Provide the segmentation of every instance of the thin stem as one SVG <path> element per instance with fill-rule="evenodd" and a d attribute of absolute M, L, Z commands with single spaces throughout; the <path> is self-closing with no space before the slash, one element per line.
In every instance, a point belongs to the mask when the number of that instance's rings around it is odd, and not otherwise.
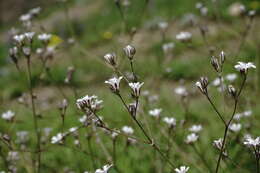
<path fill-rule="evenodd" d="M 130 64 L 132 73 L 134 78 L 134 82 L 137 82 L 137 77 L 134 71 L 133 62 L 134 61 L 130 60 Z"/>
<path fill-rule="evenodd" d="M 237 109 L 238 99 L 241 93 L 246 81 L 246 76 L 247 78 L 246 74 L 242 75 L 244 76 L 244 78 L 238 93 L 235 98 L 235 104 L 232 115 L 230 119 L 227 124 L 226 124 L 224 133 L 223 142 L 221 148 L 221 149 L 218 160 L 216 168 L 216 171 L 214 172 L 218 173 L 219 168 L 221 159 L 223 154 L 226 142 L 228 131 L 230 125 L 233 119 Z"/>
<path fill-rule="evenodd" d="M 32 110 L 33 116 L 34 128 L 37 140 L 37 147 L 36 145 L 37 149 L 37 159 L 38 163 L 37 167 L 36 172 L 40 172 L 41 158 L 41 154 L 40 137 L 40 133 L 38 128 L 38 124 L 36 112 L 34 99 L 32 83 L 32 77 L 31 68 L 31 64 L 30 57 L 27 57 L 27 66 L 29 82 L 30 95 L 31 99 Z"/>

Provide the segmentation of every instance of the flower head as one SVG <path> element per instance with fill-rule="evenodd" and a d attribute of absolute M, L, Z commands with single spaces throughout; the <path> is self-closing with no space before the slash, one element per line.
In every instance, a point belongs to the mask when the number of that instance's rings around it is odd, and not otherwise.
<path fill-rule="evenodd" d="M 2 114 L 2 119 L 9 121 L 10 121 L 14 118 L 15 114 L 13 111 L 9 110 L 3 113 Z"/>
<path fill-rule="evenodd" d="M 140 95 L 140 90 L 142 86 L 144 83 L 145 82 L 139 83 L 141 82 L 137 82 L 135 83 L 129 83 L 130 88 L 131 86 L 132 91 L 132 95 L 135 97 L 139 97 Z"/>
<path fill-rule="evenodd" d="M 176 88 L 175 88 L 174 92 L 178 95 L 183 96 L 184 97 L 188 95 L 188 93 L 185 87 L 181 86 Z"/>
<path fill-rule="evenodd" d="M 202 129 L 202 125 L 198 124 L 200 125 L 192 125 L 189 129 L 189 131 L 194 132 L 192 133 L 197 133 L 201 131 Z"/>
<path fill-rule="evenodd" d="M 127 45 L 124 49 L 124 51 L 127 57 L 131 60 L 132 60 L 136 52 L 136 50 L 133 46 L 129 45 Z"/>
<path fill-rule="evenodd" d="M 48 43 L 52 35 L 50 34 L 44 33 L 39 35 L 38 34 L 38 39 L 41 41 L 46 43 L 47 41 Z"/>
<path fill-rule="evenodd" d="M 156 108 L 154 109 L 149 111 L 149 115 L 154 116 L 152 117 L 157 117 L 157 119 L 160 115 L 162 111 L 162 109 L 160 108 Z"/>
<path fill-rule="evenodd" d="M 176 39 L 181 41 L 184 42 L 189 42 L 191 39 L 192 38 L 192 34 L 189 32 L 180 32 L 180 33 L 176 35 Z"/>
<path fill-rule="evenodd" d="M 185 142 L 188 144 L 192 144 L 198 140 L 199 136 L 194 133 L 190 133 L 192 134 L 189 134 L 186 138 Z"/>
<path fill-rule="evenodd" d="M 58 135 L 52 137 L 51 139 L 51 143 L 54 144 L 58 143 L 62 143 L 62 140 L 65 135 L 61 133 L 56 134 Z"/>
<path fill-rule="evenodd" d="M 249 136 L 245 138 L 244 145 L 251 147 L 255 147 L 260 146 L 260 137 L 255 138 L 255 139 Z"/>
<path fill-rule="evenodd" d="M 102 104 L 103 102 L 102 100 L 98 100 L 97 96 L 94 95 L 90 96 L 87 95 L 79 99 L 77 99 L 76 104 L 78 108 L 83 110 L 88 109 L 92 109 L 90 110 L 94 111 L 98 110 L 102 108 Z"/>
<path fill-rule="evenodd" d="M 176 168 L 175 171 L 177 173 L 187 173 L 189 169 L 189 167 L 183 166 L 179 167 L 181 168 Z"/>
<path fill-rule="evenodd" d="M 256 66 L 251 62 L 246 63 L 244 62 L 238 62 L 238 64 L 234 66 L 236 69 L 242 73 L 247 73 L 248 69 L 252 68 L 256 68 Z"/>
<path fill-rule="evenodd" d="M 172 117 L 165 117 L 164 116 L 163 121 L 171 127 L 177 126 L 176 125 L 176 119 Z"/>
<path fill-rule="evenodd" d="M 242 126 L 240 123 L 234 123 L 230 125 L 229 128 L 232 132 L 239 132 L 241 130 Z"/>
<path fill-rule="evenodd" d="M 112 66 L 115 67 L 117 65 L 116 62 L 116 54 L 114 53 L 109 53 L 105 55 L 104 58 L 106 62 L 107 63 Z"/>
<path fill-rule="evenodd" d="M 133 128 L 128 126 L 124 126 L 123 125 L 122 130 L 125 134 L 132 135 L 134 132 Z"/>
<path fill-rule="evenodd" d="M 207 77 L 201 77 L 199 81 L 197 81 L 195 85 L 196 85 L 203 94 L 207 94 L 207 91 L 208 81 Z"/>
<path fill-rule="evenodd" d="M 114 77 L 106 81 L 105 82 L 105 83 L 110 85 L 110 89 L 114 92 L 116 93 L 119 92 L 120 82 L 123 77 L 121 76 L 118 78 Z"/>
<path fill-rule="evenodd" d="M 108 165 L 104 165 L 103 168 L 99 169 L 96 170 L 95 173 L 108 173 L 109 169 L 113 166 L 112 164 L 110 165 L 106 164 Z"/>

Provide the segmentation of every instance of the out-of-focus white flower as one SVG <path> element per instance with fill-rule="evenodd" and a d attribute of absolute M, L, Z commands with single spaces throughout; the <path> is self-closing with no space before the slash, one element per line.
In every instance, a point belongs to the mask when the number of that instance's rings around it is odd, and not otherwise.
<path fill-rule="evenodd" d="M 235 132 L 239 132 L 241 130 L 242 126 L 240 123 L 234 123 L 230 125 L 229 128 L 231 131 Z"/>
<path fill-rule="evenodd" d="M 7 160 L 10 161 L 16 161 L 20 159 L 19 154 L 17 151 L 9 151 L 7 156 Z"/>
<path fill-rule="evenodd" d="M 250 117 L 252 114 L 252 110 L 248 110 L 244 112 L 243 113 L 244 117 Z"/>
<path fill-rule="evenodd" d="M 194 133 L 190 133 L 192 134 L 189 134 L 186 138 L 185 142 L 188 144 L 191 144 L 197 141 L 199 137 L 199 136 Z"/>
<path fill-rule="evenodd" d="M 23 34 L 25 35 L 24 36 L 30 41 L 32 40 L 35 34 L 35 32 L 27 32 Z"/>
<path fill-rule="evenodd" d="M 176 35 L 176 39 L 183 42 L 189 42 L 191 39 L 192 38 L 192 34 L 189 32 L 180 32 L 180 33 Z"/>
<path fill-rule="evenodd" d="M 73 127 L 69 129 L 69 132 L 72 133 L 76 132 L 78 129 L 78 127 Z"/>
<path fill-rule="evenodd" d="M 243 116 L 243 114 L 241 113 L 236 113 L 234 116 L 235 121 L 236 120 L 240 120 Z"/>
<path fill-rule="evenodd" d="M 104 57 L 105 60 L 107 64 L 111 65 L 112 66 L 116 66 L 116 54 L 114 53 L 107 53 Z"/>
<path fill-rule="evenodd" d="M 217 149 L 221 151 L 221 150 L 223 143 L 223 139 L 221 138 L 218 139 L 213 141 L 213 146 Z M 227 152 L 225 151 L 225 147 L 224 150 L 223 155 L 226 156 L 227 156 Z"/>
<path fill-rule="evenodd" d="M 180 168 L 176 168 L 175 171 L 177 173 L 187 173 L 189 169 L 189 167 L 185 166 L 180 166 Z"/>
<path fill-rule="evenodd" d="M 105 82 L 105 83 L 110 85 L 110 89 L 114 92 L 119 92 L 120 84 L 121 79 L 123 79 L 123 76 L 121 76 L 118 78 L 114 77 L 106 81 Z"/>
<path fill-rule="evenodd" d="M 174 90 L 176 94 L 177 94 L 181 96 L 187 96 L 188 94 L 188 93 L 185 87 L 181 86 L 176 88 L 174 89 L 176 90 Z"/>
<path fill-rule="evenodd" d="M 21 15 L 19 19 L 21 22 L 25 22 L 30 21 L 32 16 L 30 15 L 32 14 L 24 14 L 22 15 Z"/>
<path fill-rule="evenodd" d="M 9 110 L 3 113 L 2 114 L 2 119 L 9 121 L 10 121 L 14 118 L 15 114 L 13 111 Z"/>
<path fill-rule="evenodd" d="M 41 10 L 41 7 L 37 7 L 35 8 L 31 8 L 33 9 L 29 10 L 29 14 L 32 14 L 30 15 L 35 16 L 39 14 Z"/>
<path fill-rule="evenodd" d="M 129 87 L 130 86 L 132 90 L 133 96 L 138 97 L 140 96 L 140 90 L 142 86 L 144 83 L 145 82 L 139 83 L 141 82 L 138 82 L 134 83 L 129 83 Z"/>
<path fill-rule="evenodd" d="M 245 138 L 244 145 L 249 146 L 247 147 L 252 147 L 256 148 L 256 147 L 260 146 L 260 137 L 255 138 L 255 139 L 250 136 L 246 137 Z"/>
<path fill-rule="evenodd" d="M 229 73 L 231 74 L 227 74 L 225 78 L 227 78 L 225 79 L 229 81 L 232 82 L 237 78 L 237 74 L 233 73 Z"/>
<path fill-rule="evenodd" d="M 112 164 L 110 165 L 106 164 L 108 165 L 104 165 L 103 168 L 99 169 L 96 170 L 95 173 L 108 173 L 109 169 L 113 166 Z"/>
<path fill-rule="evenodd" d="M 13 39 L 19 44 L 20 44 L 24 41 L 25 35 L 24 34 L 20 34 L 18 35 L 14 35 Z"/>
<path fill-rule="evenodd" d="M 221 80 L 218 78 L 216 78 L 212 83 L 213 86 L 219 86 L 221 84 Z M 222 83 L 224 81 L 223 77 L 222 79 Z"/>
<path fill-rule="evenodd" d="M 251 62 L 246 63 L 244 62 L 238 62 L 238 64 L 234 66 L 236 69 L 242 73 L 247 73 L 248 69 L 252 68 L 256 68 L 256 66 Z"/>
<path fill-rule="evenodd" d="M 50 34 L 45 33 L 38 35 L 38 38 L 40 41 L 47 42 L 49 41 L 52 35 Z"/>
<path fill-rule="evenodd" d="M 157 117 L 157 119 L 160 115 L 162 111 L 162 109 L 160 108 L 156 108 L 154 109 L 149 111 L 149 115 L 154 116 L 152 117 Z"/>
<path fill-rule="evenodd" d="M 123 49 L 124 51 L 126 56 L 127 56 L 131 61 L 136 53 L 136 51 L 135 47 L 131 46 L 133 45 L 128 45 Z"/>
<path fill-rule="evenodd" d="M 28 133 L 29 135 L 28 131 L 19 131 L 15 134 L 17 135 L 17 140 L 15 140 L 19 143 L 23 143 L 27 142 L 29 138 Z"/>
<path fill-rule="evenodd" d="M 123 126 L 122 129 L 123 132 L 128 135 L 132 135 L 134 132 L 133 128 L 128 126 Z"/>
<path fill-rule="evenodd" d="M 172 117 L 165 117 L 164 116 L 163 121 L 171 127 L 177 126 L 176 125 L 176 119 Z"/>
<path fill-rule="evenodd" d="M 163 21 L 164 22 L 159 22 L 158 25 L 159 29 L 163 31 L 164 33 L 165 31 L 168 27 L 168 23 Z"/>
<path fill-rule="evenodd" d="M 234 17 L 238 16 L 243 15 L 241 14 L 245 13 L 246 9 L 244 5 L 238 2 L 232 4 L 231 5 L 228 10 L 228 11 L 231 16 L 236 16 Z"/>
<path fill-rule="evenodd" d="M 202 16 L 206 16 L 208 13 L 208 8 L 206 7 L 202 7 L 201 9 L 200 7 L 200 12 Z"/>
<path fill-rule="evenodd" d="M 65 134 L 59 133 L 55 136 L 54 135 L 51 139 L 51 142 L 52 144 L 61 143 L 64 136 L 64 135 Z"/>
<path fill-rule="evenodd" d="M 79 122 L 84 123 L 87 121 L 87 117 L 88 116 L 84 115 L 83 116 L 79 118 Z"/>
<path fill-rule="evenodd" d="M 194 133 L 197 133 L 201 131 L 203 129 L 202 126 L 203 125 L 198 124 L 200 125 L 193 125 L 189 128 L 189 132 L 190 131 Z"/>
<path fill-rule="evenodd" d="M 170 43 L 166 43 L 162 45 L 162 49 L 165 55 L 166 54 L 167 54 L 171 52 L 175 46 L 176 45 L 172 42 L 168 42 Z"/>

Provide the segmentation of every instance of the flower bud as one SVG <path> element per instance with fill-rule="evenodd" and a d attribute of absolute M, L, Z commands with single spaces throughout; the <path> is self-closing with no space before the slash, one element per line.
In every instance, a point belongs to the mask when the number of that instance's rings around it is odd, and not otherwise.
<path fill-rule="evenodd" d="M 128 107 L 129 111 L 133 117 L 134 116 L 136 115 L 136 104 L 134 103 L 130 103 Z"/>
<path fill-rule="evenodd" d="M 105 55 L 104 58 L 106 62 L 110 65 L 114 67 L 117 65 L 116 62 L 116 54 L 114 53 L 109 53 Z"/>
<path fill-rule="evenodd" d="M 220 55 L 220 59 L 222 66 L 224 63 L 226 58 L 224 50 L 223 52 L 222 50 L 220 54 L 219 57 Z"/>
<path fill-rule="evenodd" d="M 217 71 L 218 73 L 220 68 L 218 60 L 213 56 L 212 56 L 211 60 L 211 64 L 216 71 Z"/>
<path fill-rule="evenodd" d="M 136 52 L 136 50 L 133 46 L 129 45 L 127 45 L 124 49 L 124 51 L 127 57 L 131 60 L 132 60 Z"/>
<path fill-rule="evenodd" d="M 228 88 L 228 92 L 234 97 L 236 97 L 236 89 L 231 85 L 229 85 Z"/>

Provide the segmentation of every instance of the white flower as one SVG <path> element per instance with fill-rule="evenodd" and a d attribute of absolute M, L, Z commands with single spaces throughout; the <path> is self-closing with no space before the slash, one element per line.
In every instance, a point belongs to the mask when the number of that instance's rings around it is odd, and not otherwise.
<path fill-rule="evenodd" d="M 177 173 L 187 173 L 189 169 L 189 167 L 183 166 L 179 167 L 181 168 L 176 168 L 175 171 Z"/>
<path fill-rule="evenodd" d="M 7 111 L 3 113 L 2 112 L 2 117 L 3 119 L 8 121 L 12 120 L 15 115 L 15 113 L 13 111 L 9 110 Z"/>
<path fill-rule="evenodd" d="M 229 81 L 232 82 L 237 78 L 237 74 L 233 73 L 229 73 L 231 74 L 227 74 L 225 78 L 227 78 L 225 79 Z"/>
<path fill-rule="evenodd" d="M 185 142 L 188 144 L 191 144 L 197 141 L 199 136 L 194 133 L 190 133 L 192 134 L 189 134 L 186 138 Z"/>
<path fill-rule="evenodd" d="M 243 113 L 244 117 L 250 117 L 252 115 L 252 111 L 250 110 L 248 110 Z"/>
<path fill-rule="evenodd" d="M 170 53 L 173 49 L 175 46 L 176 45 L 172 42 L 168 42 L 170 43 L 166 43 L 162 45 L 162 49 L 165 54 Z"/>
<path fill-rule="evenodd" d="M 110 79 L 106 81 L 105 82 L 105 83 L 110 85 L 111 90 L 114 92 L 119 92 L 120 84 L 120 82 L 123 77 L 121 76 L 118 78 L 115 77 Z"/>
<path fill-rule="evenodd" d="M 197 133 L 201 131 L 202 129 L 202 125 L 198 124 L 200 125 L 192 125 L 189 129 L 189 131 L 194 132 L 192 133 Z"/>
<path fill-rule="evenodd" d="M 239 132 L 241 130 L 242 126 L 240 123 L 234 123 L 230 125 L 229 128 L 231 131 L 235 132 Z"/>
<path fill-rule="evenodd" d="M 163 120 L 165 123 L 172 127 L 176 126 L 176 119 L 172 117 L 164 117 Z"/>
<path fill-rule="evenodd" d="M 97 173 L 108 173 L 109 169 L 113 166 L 112 164 L 110 165 L 106 164 L 108 165 L 104 165 L 102 169 L 98 169 L 94 172 Z"/>
<path fill-rule="evenodd" d="M 136 50 L 133 46 L 129 45 L 128 45 L 123 49 L 127 57 L 131 60 L 132 60 L 136 52 Z"/>
<path fill-rule="evenodd" d="M 78 99 L 77 98 L 76 104 L 79 109 L 83 109 L 84 110 L 86 108 L 93 110 L 92 111 L 101 109 L 102 107 L 103 100 L 102 102 L 102 100 L 98 100 L 97 96 L 94 95 L 90 96 L 87 95 L 82 98 Z"/>
<path fill-rule="evenodd" d="M 158 26 L 163 32 L 167 29 L 168 25 L 168 23 L 163 21 L 164 22 L 160 22 L 159 21 Z"/>
<path fill-rule="evenodd" d="M 221 82 L 225 81 L 224 80 L 222 77 L 222 81 L 218 78 L 216 78 L 212 83 L 213 86 L 218 86 L 222 83 Z"/>
<path fill-rule="evenodd" d="M 122 129 L 123 132 L 128 135 L 132 135 L 134 132 L 133 128 L 128 126 L 123 126 Z"/>
<path fill-rule="evenodd" d="M 19 44 L 21 44 L 23 41 L 25 37 L 25 35 L 23 34 L 19 34 L 21 35 L 16 35 L 12 38 Z"/>
<path fill-rule="evenodd" d="M 65 134 L 59 133 L 57 135 L 52 137 L 51 140 L 52 145 L 53 144 L 59 143 L 63 142 L 61 140 L 63 139 L 64 135 Z"/>
<path fill-rule="evenodd" d="M 7 161 L 15 161 L 19 160 L 20 156 L 19 158 L 19 153 L 16 151 L 10 151 L 8 152 Z"/>
<path fill-rule="evenodd" d="M 24 36 L 30 41 L 32 40 L 34 35 L 35 35 L 35 32 L 27 32 L 23 34 L 25 35 Z"/>
<path fill-rule="evenodd" d="M 129 83 L 129 85 L 131 88 L 133 92 L 133 96 L 138 97 L 140 96 L 140 89 L 144 83 L 145 82 L 139 83 L 141 82 L 137 82 L 135 83 Z"/>
<path fill-rule="evenodd" d="M 228 10 L 230 15 L 233 16 L 238 16 L 242 14 L 246 11 L 246 7 L 242 4 L 238 2 L 232 4 L 231 5 Z"/>
<path fill-rule="evenodd" d="M 236 113 L 234 116 L 235 121 L 236 120 L 240 120 L 243 116 L 243 114 L 241 113 Z"/>
<path fill-rule="evenodd" d="M 78 127 L 73 127 L 69 129 L 69 132 L 72 133 L 76 132 L 78 129 Z"/>
<path fill-rule="evenodd" d="M 176 39 L 182 41 L 183 42 L 187 42 L 191 40 L 192 36 L 193 35 L 189 32 L 180 32 L 180 33 L 176 35 Z"/>
<path fill-rule="evenodd" d="M 35 7 L 37 8 L 32 8 L 29 12 L 29 14 L 34 15 L 36 15 L 40 13 L 41 9 L 41 7 Z"/>
<path fill-rule="evenodd" d="M 254 139 L 252 137 L 248 136 L 248 138 L 247 136 L 244 142 L 244 145 L 246 145 L 250 147 L 255 147 L 260 146 L 260 137 L 258 137 Z"/>
<path fill-rule="evenodd" d="M 50 34 L 45 33 L 38 35 L 38 38 L 40 41 L 47 42 L 49 41 L 52 35 Z"/>
<path fill-rule="evenodd" d="M 107 53 L 104 57 L 105 61 L 110 65 L 112 66 L 116 66 L 116 54 L 114 53 Z"/>
<path fill-rule="evenodd" d="M 216 147 L 218 150 L 221 150 L 223 144 L 223 139 L 222 138 L 219 138 L 218 140 L 215 140 L 213 141 L 213 146 Z M 224 151 L 223 154 L 224 156 L 227 156 L 228 155 L 227 152 L 225 151 L 225 148 L 224 148 Z M 225 147 L 225 146 L 224 146 Z"/>
<path fill-rule="evenodd" d="M 251 62 L 246 63 L 244 62 L 238 62 L 238 64 L 234 66 L 236 69 L 242 73 L 247 73 L 247 70 L 251 68 L 256 68 L 256 66 Z"/>
<path fill-rule="evenodd" d="M 32 17 L 31 14 L 24 14 L 20 16 L 19 20 L 22 22 L 26 22 L 32 19 L 30 18 Z"/>
<path fill-rule="evenodd" d="M 188 93 L 185 87 L 181 86 L 176 88 L 174 89 L 176 90 L 174 90 L 176 94 L 177 94 L 181 96 L 187 96 L 188 94 Z"/>
<path fill-rule="evenodd" d="M 80 118 L 79 117 L 79 122 L 84 123 L 87 121 L 87 117 L 88 116 L 84 115 Z"/>
<path fill-rule="evenodd" d="M 154 109 L 149 111 L 149 114 L 154 117 L 157 117 L 157 119 L 160 115 L 162 111 L 162 109 L 160 108 L 156 108 Z"/>

